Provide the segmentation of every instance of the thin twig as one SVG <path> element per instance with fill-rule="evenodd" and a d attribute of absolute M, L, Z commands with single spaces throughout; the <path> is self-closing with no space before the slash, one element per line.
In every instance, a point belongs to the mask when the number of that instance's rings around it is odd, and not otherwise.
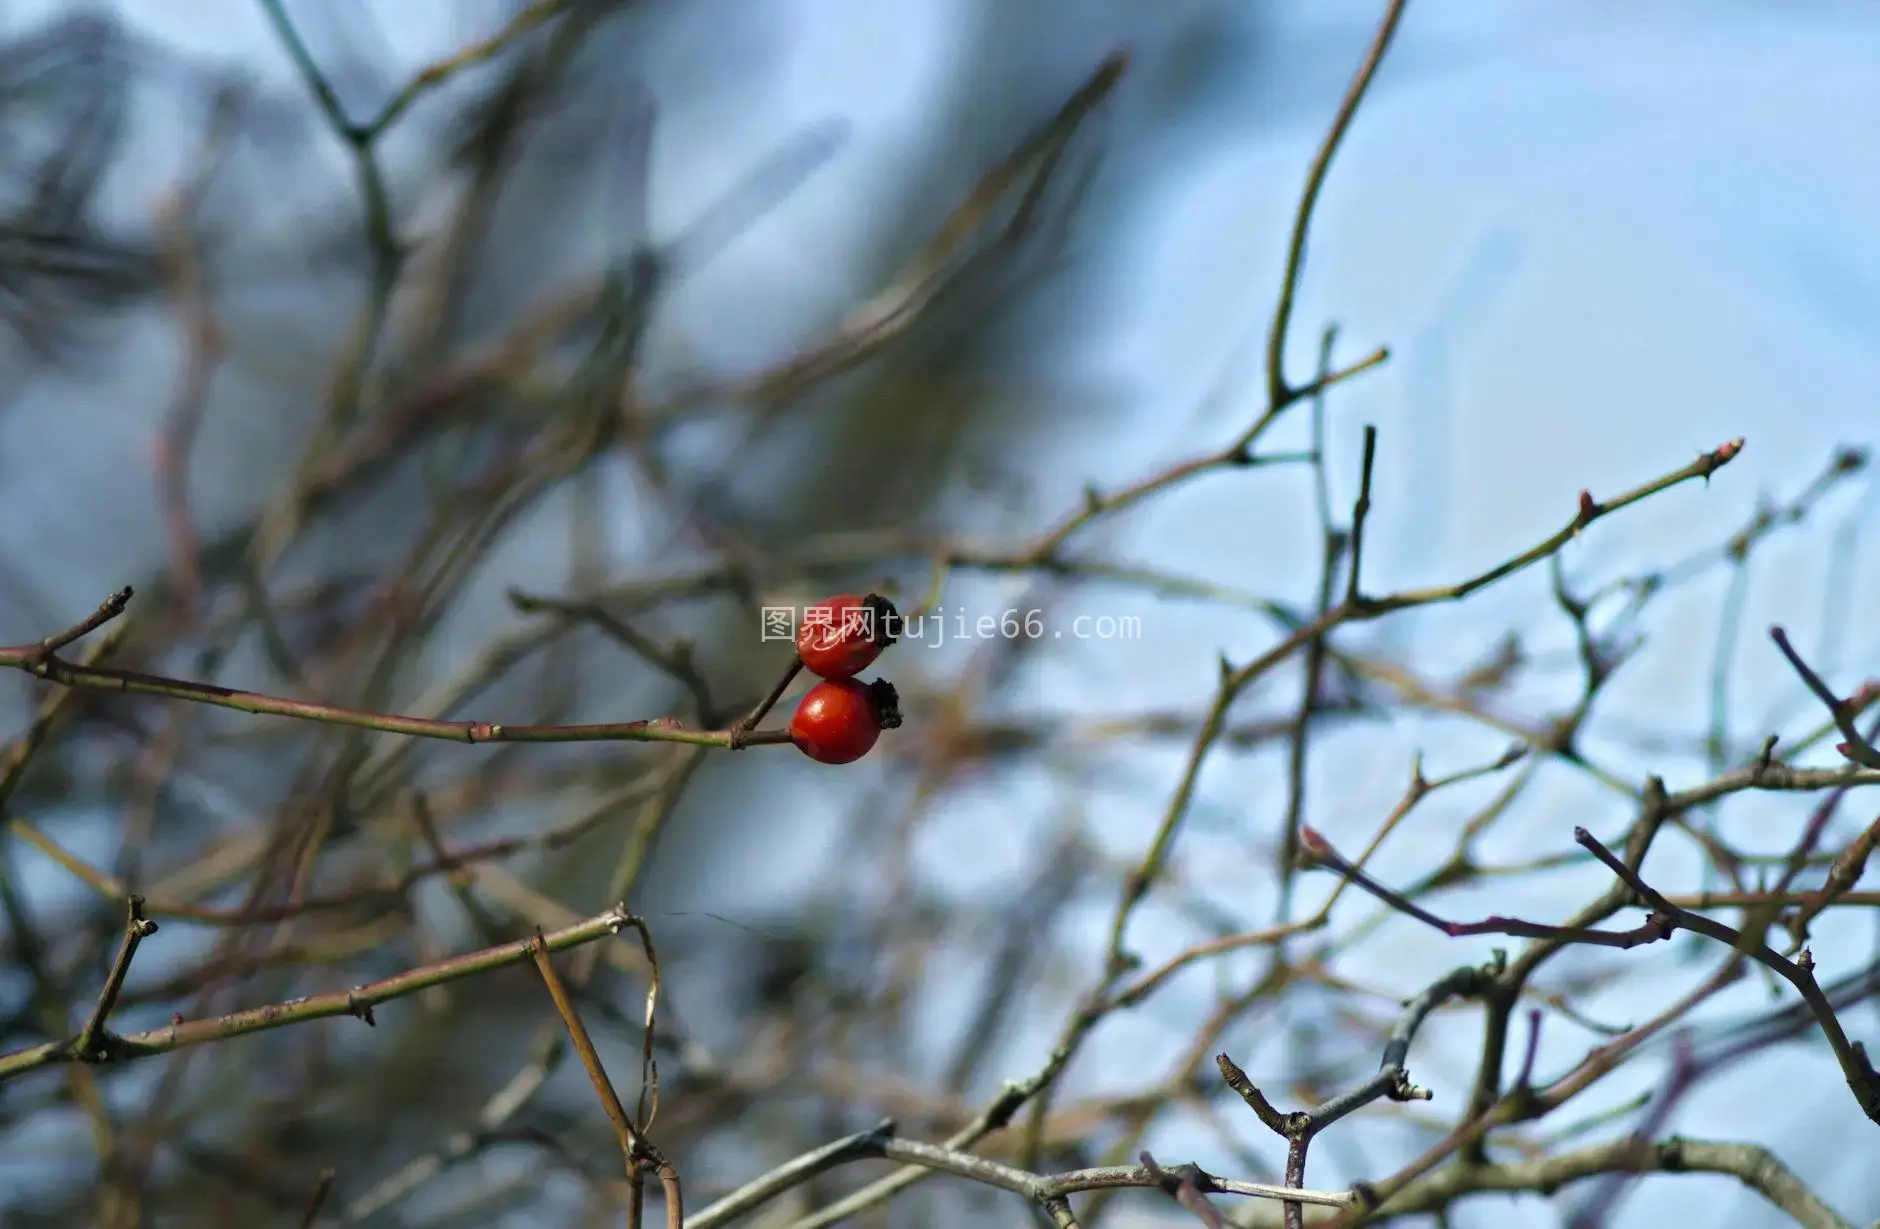
<path fill-rule="evenodd" d="M 1392 0 L 1378 26 L 1365 57 L 1339 105 L 1331 125 L 1309 169 L 1295 215 L 1288 245 L 1284 277 L 1267 345 L 1268 403 L 1277 408 L 1296 400 L 1304 390 L 1292 389 L 1284 375 L 1284 351 L 1304 261 L 1307 236 L 1317 200 L 1324 186 L 1334 156 L 1384 58 L 1405 9 L 1407 0 Z"/>
<path fill-rule="evenodd" d="M 82 1062 L 104 1062 L 110 1055 L 104 1044 L 106 1022 L 120 995 L 136 952 L 144 939 L 158 931 L 158 925 L 144 917 L 144 898 L 134 894 L 128 898 L 124 933 L 103 987 L 82 1029 L 70 1045 L 70 1057 Z"/>
<path fill-rule="evenodd" d="M 575 1005 L 553 967 L 547 942 L 539 928 L 529 951 L 600 1101 L 614 1132 L 629 1174 L 629 1181 L 637 1181 L 640 1142 L 639 1137 L 615 1091 Z"/>
<path fill-rule="evenodd" d="M 530 960 L 536 940 L 521 940 L 423 966 L 345 991 L 323 994 L 188 1022 L 179 1017 L 168 1026 L 128 1035 L 101 1034 L 95 1049 L 82 1055 L 71 1042 L 51 1042 L 0 1056 L 0 1083 L 40 1068 L 69 1061 L 131 1061 L 313 1020 L 352 1015 L 372 1026 L 374 1006 L 438 985 Z M 615 935 L 627 925 L 625 909 L 617 908 L 545 936 L 549 950 L 560 951 Z"/>

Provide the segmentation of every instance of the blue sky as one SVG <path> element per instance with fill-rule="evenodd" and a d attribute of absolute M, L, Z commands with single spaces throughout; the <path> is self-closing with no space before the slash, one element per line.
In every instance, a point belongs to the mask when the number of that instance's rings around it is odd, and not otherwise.
<path fill-rule="evenodd" d="M 1605 497 L 1741 435 L 1748 447 L 1725 472 L 1599 525 L 1566 553 L 1572 574 L 1606 580 L 1714 545 L 1748 518 L 1762 494 L 1795 495 L 1841 442 L 1880 441 L 1880 161 L 1869 155 L 1880 99 L 1880 12 L 1859 3 L 1412 3 L 1394 50 L 1336 162 L 1314 224 L 1288 367 L 1308 371 L 1322 324 L 1337 322 L 1346 359 L 1388 343 L 1391 364 L 1344 387 L 1328 405 L 1337 502 L 1349 505 L 1363 423 L 1382 433 L 1366 581 L 1376 591 L 1458 579 L 1541 539 L 1572 515 L 1580 488 Z M 1093 204 L 1102 221 L 1073 261 L 1059 344 L 1026 377 L 1063 398 L 1091 397 L 1089 429 L 1053 432 L 1028 479 L 1039 515 L 1074 506 L 1085 481 L 1115 487 L 1153 462 L 1216 446 L 1261 407 L 1260 350 L 1299 185 L 1381 6 L 1344 3 L 1170 4 L 1152 16 L 1104 3 L 1037 54 L 1039 85 L 1070 84 L 1121 40 L 1138 50 L 1113 121 L 1124 136 Z M 959 4 L 943 0 L 774 0 L 757 16 L 729 0 L 709 0 L 666 25 L 652 228 L 666 234 L 724 192 L 755 159 L 807 126 L 836 120 L 843 140 L 827 167 L 683 286 L 653 335 L 654 372 L 746 367 L 787 353 L 859 289 L 847 264 L 959 52 Z M 79 611 L 166 550 L 144 494 L 112 478 L 142 466 L 176 358 L 175 339 L 154 325 L 128 343 L 148 364 L 94 380 L 37 382 L 1 423 L 0 556 L 48 606 Z M 1812 655 L 1826 624 L 1844 688 L 1880 668 L 1880 634 L 1862 613 L 1880 604 L 1880 499 L 1869 486 L 1844 490 L 1809 529 L 1782 534 L 1757 556 L 1738 654 L 1739 740 L 1819 720 L 1760 629 L 1784 622 Z M 1114 554 L 1302 601 L 1316 565 L 1309 489 L 1298 476 L 1218 476 L 1149 505 L 1099 538 Z M 1244 614 L 1087 592 L 1077 612 L 1142 615 L 1143 641 L 1071 649 L 1028 666 L 1036 709 L 1102 711 L 1205 701 L 1220 650 L 1245 661 L 1270 631 Z M 1022 862 L 1063 805 L 1078 805 L 1101 845 L 1138 849 L 1176 777 L 1182 749 L 1170 745 L 1112 767 L 1100 793 L 1068 803 L 1047 767 L 951 799 L 928 830 L 934 882 L 968 900 L 986 887 L 971 871 Z M 1688 1102 L 1671 1127 L 1767 1142 L 1854 1220 L 1880 1218 L 1880 1196 L 1852 1154 L 1819 1143 L 1867 1129 L 1817 1043 L 1762 1056 Z M 1355 847 L 1396 799 L 1418 748 L 1442 771 L 1491 757 L 1500 744 L 1473 730 L 1423 721 L 1363 730 L 1315 768 L 1316 824 Z M 1700 731 L 1720 587 L 1713 583 L 1653 609 L 1646 650 L 1614 686 L 1601 712 L 1633 726 Z M 1415 616 L 1360 643 L 1391 645 L 1438 673 L 1512 625 L 1566 645 L 1539 571 L 1460 609 Z M 297 98 L 289 68 L 251 0 L 142 0 L 120 10 L 194 57 L 237 61 Z M 1218 761 L 1206 774 L 1188 856 L 1253 859 L 1236 825 L 1275 824 L 1284 780 L 1270 755 Z M 232 517 L 265 496 L 289 446 L 233 417 L 205 448 L 204 515 Z M 1574 823 L 1611 833 L 1628 818 L 1613 800 L 1560 773 L 1510 827 L 1503 852 L 1568 849 Z M 1630 1195 L 1623 1222 L 1779 1223 L 1726 1179 L 1653 1180 Z M 1351 953 L 1351 972 L 1402 992 L 1493 947 L 1399 928 Z M 1107 1028 L 1077 1070 L 1087 1093 L 1206 1004 L 1205 980 Z M 452 5 L 374 4 L 393 74 L 454 47 L 485 22 L 437 18 Z M 320 355 L 257 326 L 238 336 L 228 399 L 252 383 L 314 376 Z M 1450 1107 L 1466 1094 L 1468 1027 L 1459 1021 L 1411 1065 Z M 820 846 L 780 832 L 766 864 L 780 906 L 814 883 Z M 1870 960 L 1870 925 L 1823 926 L 1816 954 L 1830 974 Z M 1642 1016 L 1688 969 L 1666 961 L 1600 1012 Z M 1857 527 L 1842 619 L 1824 618 L 1832 532 Z M 1522 913 L 1564 912 L 1604 885 L 1582 876 L 1538 882 Z M 1806 805 L 1778 799 L 1731 812 L 1739 836 L 1799 823 Z M 1138 944 L 1152 960 L 1186 945 L 1180 919 L 1148 914 Z M 307 209 L 346 193 L 343 159 L 307 169 Z M 1613 766 L 1689 784 L 1702 764 L 1622 757 Z M 103 493 L 84 519 L 36 515 L 74 485 Z M 1013 1051 L 1011 1075 L 1030 1069 L 1059 1020 L 1048 1013 Z M 1418 814 L 1438 839 L 1479 794 L 1457 793 Z M 1589 1042 L 1566 1027 L 1547 1035 L 1541 1066 L 1570 1064 Z M 137 157 L 152 178 L 122 187 L 127 209 L 162 183 L 160 139 Z M 1413 827 L 1379 864 L 1387 876 L 1423 867 Z M 999 611 L 1005 589 L 982 585 L 952 600 Z M 1159 131 L 1158 89 L 1182 93 L 1178 123 Z M 1110 902 L 1100 895 L 1079 915 L 1098 942 Z M 1720 1010 L 1748 1011 L 1765 1000 L 1753 980 Z M 1156 1142 L 1184 1156 L 1210 1146 L 1203 1135 Z M 825 782 L 784 786 L 812 812 Z M 570 259 L 608 241 L 604 214 Z M 1182 42 L 1191 27 L 1219 44 L 1209 56 Z M 963 845 L 989 852 L 972 868 L 947 855 Z M 766 884 L 725 887 L 746 908 Z M 1879 1044 L 1871 1010 L 1849 1030 Z M 56 5 L 15 4 L 12 25 Z M 1303 441 L 1303 409 L 1278 446 Z"/>

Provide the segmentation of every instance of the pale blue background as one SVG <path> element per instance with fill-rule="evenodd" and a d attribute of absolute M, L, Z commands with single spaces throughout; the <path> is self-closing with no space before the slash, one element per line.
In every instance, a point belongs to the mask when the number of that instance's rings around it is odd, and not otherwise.
<path fill-rule="evenodd" d="M 1337 503 L 1349 507 L 1361 424 L 1377 423 L 1382 443 L 1365 572 L 1373 591 L 1458 579 L 1543 537 L 1572 515 L 1579 488 L 1610 496 L 1738 435 L 1748 447 L 1707 489 L 1693 484 L 1601 525 L 1566 553 L 1573 574 L 1595 581 L 1669 562 L 1724 539 L 1766 494 L 1794 496 L 1840 443 L 1880 440 L 1880 11 L 1857 3 L 1509 3 L 1416 2 L 1339 158 L 1317 214 L 1288 363 L 1295 378 L 1310 370 L 1322 324 L 1338 322 L 1344 359 L 1388 343 L 1396 357 L 1331 400 Z M 1216 446 L 1262 405 L 1259 350 L 1303 173 L 1380 12 L 1376 3 L 1014 4 L 1025 39 L 993 72 L 1030 78 L 1041 111 L 1119 42 L 1136 57 L 1109 121 L 1115 143 L 1077 251 L 1020 367 L 1041 395 L 1072 408 L 1004 464 L 1028 480 L 1025 525 L 1073 506 L 1085 481 L 1112 488 L 1161 460 Z M 979 5 L 962 0 L 704 0 L 660 19 L 652 230 L 670 234 L 787 137 L 834 118 L 847 132 L 833 160 L 682 287 L 654 331 L 648 364 L 659 373 L 752 366 L 806 341 L 859 290 L 847 254 L 867 245 L 906 141 L 923 130 Z M 45 609 L 71 615 L 166 556 L 146 459 L 179 359 L 176 336 L 155 317 L 131 335 L 115 367 L 16 386 L 0 429 L 0 562 Z M 1734 735 L 1745 745 L 1819 721 L 1761 631 L 1778 620 L 1848 688 L 1880 666 L 1880 505 L 1869 486 L 1849 485 L 1806 530 L 1782 533 L 1758 553 L 1741 640 Z M 1174 784 L 1186 746 L 1169 741 L 1106 764 L 1080 797 L 1045 770 L 1008 772 L 949 796 L 921 833 L 935 889 L 962 903 L 1008 886 L 1070 807 L 1100 845 L 1133 860 Z M 196 466 L 199 515 L 226 524 L 269 494 L 313 409 L 336 335 L 322 287 L 281 279 L 231 329 L 231 364 Z M 1086 545 L 1304 603 L 1317 559 L 1304 469 L 1213 477 L 1141 509 Z M 1024 665 L 1021 710 L 1102 712 L 1205 704 L 1219 651 L 1243 662 L 1270 641 L 1256 615 L 1088 589 L 1064 613 L 1141 614 L 1142 641 L 1052 648 Z M 1764 1142 L 1855 1222 L 1880 1217 L 1872 1134 L 1813 1035 L 1699 1088 L 1669 1129 Z M 746 832 L 723 875 L 668 908 L 773 917 L 810 893 L 850 816 L 842 783 L 787 765 L 767 785 L 776 822 Z M 1312 779 L 1312 821 L 1354 852 L 1400 793 L 1416 748 L 1442 773 L 1493 757 L 1500 739 L 1451 722 L 1361 726 L 1323 741 Z M 1205 776 L 1177 874 L 1202 895 L 1268 917 L 1267 863 L 1245 834 L 1272 832 L 1285 803 L 1282 759 L 1221 754 Z M 1606 695 L 1599 730 L 1700 733 L 1722 575 L 1653 607 L 1647 646 Z M 1541 649 L 1570 646 L 1539 571 L 1468 604 L 1354 633 L 1439 678 L 1516 625 Z M 188 62 L 239 61 L 301 113 L 305 96 L 250 0 L 147 0 L 118 7 Z M 1142 1056 L 1175 1046 L 1215 992 L 1205 973 L 1105 1026 L 1072 1072 L 1075 1096 L 1139 1080 Z M 1486 849 L 1501 861 L 1568 849 L 1575 823 L 1610 836 L 1629 819 L 1623 805 L 1564 771 L 1552 771 Z M 1651 1178 L 1629 1194 L 1620 1224 L 1775 1225 L 1779 1217 L 1729 1178 Z M 1345 974 L 1402 995 L 1495 946 L 1396 926 L 1350 955 Z M 489 5 L 375 4 L 390 72 L 427 61 L 488 27 Z M 174 170 L 180 118 L 153 101 L 111 207 L 135 219 Z M 1383 851 L 1378 873 L 1402 881 L 1426 867 L 1487 787 L 1438 796 Z M 1461 1014 L 1434 1025 L 1410 1065 L 1446 1115 L 1466 1098 L 1474 1034 Z M 325 217 L 350 194 L 343 158 L 327 141 L 255 232 L 291 236 L 294 216 Z M 1517 902 L 1488 889 L 1449 897 L 1444 909 L 1559 917 L 1604 886 L 1597 873 L 1535 880 Z M 1605 1020 L 1643 1019 L 1712 965 L 1635 952 L 1651 974 L 1585 1006 Z M 1786 848 L 1809 804 L 1770 796 L 1729 812 L 1728 834 L 1763 852 Z M 1389 1172 L 1401 1136 L 1365 1126 L 1364 1175 L 1330 1142 L 1314 1153 L 1313 1185 Z M 1814 950 L 1826 978 L 1873 960 L 1871 921 L 1823 923 Z M 991 1074 L 1028 1074 L 1069 1008 L 1081 969 Z M 1595 754 L 1628 777 L 1661 770 L 1674 788 L 1702 779 L 1692 755 L 1642 757 L 1595 738 Z M 1187 945 L 1192 929 L 1169 910 L 1144 909 L 1131 936 L 1151 963 Z M 1833 644 L 1821 647 L 1832 534 L 1846 525 L 1852 542 Z M 1465 1204 L 1457 1225 L 1553 1224 L 1542 1203 Z M 1065 935 L 1095 952 L 1114 902 L 1114 880 L 1077 907 Z M 1564 1071 L 1596 1039 L 1550 1018 L 1538 1069 Z M 1156 1154 L 1231 1169 L 1208 1135 L 1161 1133 Z M 1248 1029 L 1226 1040 L 1258 1076 L 1282 1070 L 1283 1054 Z M 1686 849 L 1668 842 L 1650 866 L 1660 887 L 1697 886 Z M 1022 589 L 971 582 L 949 603 L 997 614 Z M 1660 1069 L 1639 1063 L 1571 1116 L 1657 1083 Z M 1771 1005 L 1756 977 L 1705 1014 L 1722 1019 Z M 603 210 L 592 234 L 568 239 L 570 268 L 611 242 Z M 898 668 L 943 679 L 962 657 L 938 650 Z M 541 583 L 555 565 L 522 548 L 511 579 Z M 1848 1013 L 1849 1035 L 1880 1045 L 1874 1006 Z M 41 634 L 32 611 L 5 609 L 10 637 Z M 1278 1163 L 1278 1145 L 1248 1122 L 1242 1138 Z M 949 987 L 937 984 L 933 1028 L 945 1036 Z M 1242 710 L 1284 711 L 1290 686 Z M 12 4 L 15 28 L 54 5 Z M 1872 800 L 1855 797 L 1843 820 L 1870 821 Z M 1301 901 L 1313 908 L 1330 881 L 1308 879 Z M 1276 446 L 1303 442 L 1304 408 Z M 1520 715 L 1545 712 L 1539 685 Z"/>

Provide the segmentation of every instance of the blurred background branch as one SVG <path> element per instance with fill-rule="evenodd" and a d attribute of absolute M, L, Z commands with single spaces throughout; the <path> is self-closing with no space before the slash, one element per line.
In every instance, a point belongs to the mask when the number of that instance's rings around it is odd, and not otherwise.
<path fill-rule="evenodd" d="M 1846 153 L 1873 93 L 1870 13 L 1748 14 L 1682 4 L 1621 16 L 1559 3 L 1490 18 L 1465 5 L 1000 0 L 743 4 L 728 0 L 337 0 L 21 5 L 0 19 L 0 639 L 11 676 L 0 764 L 0 1222 L 11 1226 L 839 1224 L 1548 1223 L 1857 1224 L 1880 1216 L 1867 1170 L 1824 1143 L 1874 1131 L 1873 786 L 1873 479 L 1878 181 Z M 906 720 L 856 765 L 830 769 L 785 748 L 797 677 L 748 749 L 732 730 L 792 660 L 769 626 L 834 593 L 889 595 L 908 624 L 866 677 L 892 678 Z"/>

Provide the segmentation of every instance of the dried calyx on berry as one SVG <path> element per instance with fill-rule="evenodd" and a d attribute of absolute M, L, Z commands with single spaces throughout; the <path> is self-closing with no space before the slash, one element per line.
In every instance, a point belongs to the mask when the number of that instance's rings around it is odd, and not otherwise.
<path fill-rule="evenodd" d="M 904 630 L 904 620 L 891 600 L 879 594 L 869 593 L 862 599 L 861 606 L 872 614 L 869 623 L 872 628 L 874 643 L 883 648 L 891 646 L 898 641 Z"/>
<path fill-rule="evenodd" d="M 884 679 L 877 679 L 868 685 L 868 694 L 876 712 L 878 728 L 882 730 L 892 730 L 902 727 L 903 717 L 899 705 L 898 689 Z"/>

